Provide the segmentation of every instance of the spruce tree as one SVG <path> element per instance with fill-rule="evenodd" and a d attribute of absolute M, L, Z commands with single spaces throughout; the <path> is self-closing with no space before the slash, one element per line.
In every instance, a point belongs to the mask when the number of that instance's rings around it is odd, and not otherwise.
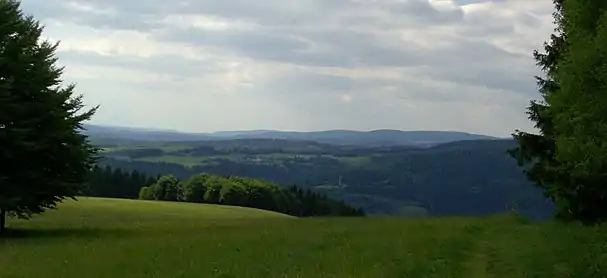
<path fill-rule="evenodd" d="M 607 130 L 607 2 L 600 0 L 563 0 L 554 2 L 557 8 L 555 15 L 557 27 L 557 34 L 553 35 L 551 43 L 545 45 L 546 53 L 534 55 L 538 63 L 546 73 L 546 77 L 538 79 L 543 99 L 542 103 L 533 102 L 527 111 L 531 120 L 536 121 L 536 126 L 540 131 L 540 135 L 518 132 L 514 135 L 520 146 L 511 153 L 525 166 L 528 174 L 532 181 L 543 188 L 545 192 L 556 204 L 556 217 L 563 220 L 577 220 L 587 224 L 599 222 L 607 217 Z"/>
<path fill-rule="evenodd" d="M 555 71 L 561 87 L 547 98 L 554 115 L 553 122 L 555 134 L 556 157 L 559 173 L 566 173 L 567 184 L 557 188 L 554 192 L 558 200 L 559 216 L 564 219 L 581 221 L 588 224 L 598 222 L 607 218 L 607 2 L 603 0 L 567 0 L 562 7 L 567 20 L 564 24 L 564 31 L 567 35 L 567 48 Z"/>
<path fill-rule="evenodd" d="M 0 231 L 4 230 L 6 214 L 27 219 L 48 209 L 53 208 L 64 199 L 73 198 L 81 192 L 96 158 L 97 149 L 90 144 L 86 136 L 79 133 L 82 122 L 91 118 L 98 107 L 83 111 L 82 95 L 74 95 L 75 86 L 71 84 L 63 86 L 61 78 L 63 68 L 57 66 L 55 54 L 58 44 L 41 40 L 42 26 L 31 16 L 25 15 L 21 10 L 19 2 L 14 0 L 0 0 L 0 160 L 4 164 L 0 171 Z"/>
<path fill-rule="evenodd" d="M 510 150 L 510 154 L 516 159 L 519 165 L 523 166 L 528 178 L 544 191 L 545 195 L 556 203 L 556 196 L 552 193 L 559 184 L 566 181 L 560 179 L 556 169 L 558 168 L 555 151 L 555 136 L 550 105 L 546 101 L 547 97 L 557 91 L 560 86 L 555 74 L 558 63 L 562 58 L 566 44 L 566 37 L 563 31 L 565 20 L 563 13 L 563 0 L 553 0 L 556 10 L 553 15 L 556 26 L 555 33 L 551 35 L 549 42 L 544 43 L 544 52 L 534 51 L 533 55 L 537 64 L 545 74 L 545 76 L 536 76 L 542 101 L 532 101 L 527 109 L 528 118 L 535 123 L 535 127 L 539 130 L 539 134 L 523 132 L 518 130 L 512 135 L 519 145 L 516 149 Z"/>

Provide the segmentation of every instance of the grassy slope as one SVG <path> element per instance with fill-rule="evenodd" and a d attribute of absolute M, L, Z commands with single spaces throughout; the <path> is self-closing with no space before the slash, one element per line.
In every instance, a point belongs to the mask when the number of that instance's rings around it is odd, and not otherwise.
<path fill-rule="evenodd" d="M 0 241 L 0 277 L 283 277 L 508 277 L 607 277 L 607 229 L 601 227 L 592 229 L 553 223 L 537 224 L 524 224 L 509 217 L 477 218 L 442 218 L 409 220 L 386 218 L 352 218 L 296 219 L 275 213 L 237 207 L 86 198 L 78 202 L 67 202 L 58 209 L 29 221 L 10 221 L 9 226 L 19 229 Z"/>

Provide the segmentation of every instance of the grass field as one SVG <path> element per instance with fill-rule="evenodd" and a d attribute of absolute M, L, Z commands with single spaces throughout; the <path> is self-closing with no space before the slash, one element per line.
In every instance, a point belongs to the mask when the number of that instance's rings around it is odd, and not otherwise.
<path fill-rule="evenodd" d="M 548 277 L 607 277 L 607 228 L 590 228 L 554 223 L 528 224 L 509 216 L 481 218 L 432 218 L 408 220 L 392 218 L 336 218 L 298 219 L 271 212 L 235 207 L 142 201 L 83 198 L 77 202 L 69 201 L 52 211 L 28 221 L 9 219 L 9 226 L 12 230 L 0 241 L 0 277 L 210 277 L 391 277 L 471 277 Z"/>

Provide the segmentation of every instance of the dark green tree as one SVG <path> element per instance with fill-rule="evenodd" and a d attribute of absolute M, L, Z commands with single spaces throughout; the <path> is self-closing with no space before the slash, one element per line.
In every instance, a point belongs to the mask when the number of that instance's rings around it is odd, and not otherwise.
<path fill-rule="evenodd" d="M 549 43 L 545 43 L 545 53 L 535 52 L 535 58 L 546 74 L 544 78 L 537 77 L 543 102 L 532 102 L 528 109 L 528 115 L 540 132 L 538 135 L 517 131 L 514 135 L 520 146 L 510 152 L 524 167 L 529 178 L 544 190 L 545 194 L 552 199 L 556 206 L 556 217 L 563 220 L 579 220 L 585 223 L 593 223 L 607 216 L 607 189 L 604 185 L 607 171 L 607 147 L 604 146 L 607 141 L 606 119 L 607 95 L 605 57 L 607 43 L 605 29 L 606 17 L 605 12 L 607 1 L 556 0 L 554 17 L 557 27 Z"/>
<path fill-rule="evenodd" d="M 79 132 L 82 122 L 91 118 L 98 107 L 83 111 L 82 95 L 74 95 L 74 84 L 63 86 L 61 78 L 63 68 L 56 66 L 55 52 L 58 45 L 41 40 L 42 26 L 31 16 L 24 15 L 20 8 L 20 2 L 12 0 L 0 0 L 0 160 L 4 164 L 0 169 L 0 231 L 4 230 L 6 214 L 26 219 L 52 208 L 66 198 L 73 198 L 81 192 L 96 158 L 97 149 L 90 144 L 87 138 Z"/>
<path fill-rule="evenodd" d="M 563 6 L 563 11 L 567 19 L 562 30 L 567 36 L 567 48 L 555 71 L 560 88 L 546 98 L 554 114 L 553 123 L 555 135 L 556 159 L 559 166 L 558 172 L 566 174 L 566 180 L 552 192 L 556 195 L 559 217 L 568 220 L 578 220 L 588 224 L 595 223 L 607 218 L 607 145 L 607 2 L 603 0 L 567 0 Z"/>
<path fill-rule="evenodd" d="M 154 196 L 152 196 L 152 193 L 150 187 L 145 186 L 141 188 L 139 192 L 139 199 L 144 200 L 154 200 Z"/>
<path fill-rule="evenodd" d="M 221 191 L 223 180 L 217 181 L 219 179 L 215 177 L 207 184 L 206 189 L 206 191 L 204 197 L 204 202 L 207 203 L 214 204 L 218 204 L 220 203 Z"/>
<path fill-rule="evenodd" d="M 546 75 L 544 77 L 536 76 L 542 101 L 532 101 L 528 107 L 527 112 L 529 119 L 535 123 L 535 127 L 539 130 L 539 134 L 517 131 L 512 135 L 519 145 L 517 148 L 510 150 L 510 154 L 516 159 L 519 165 L 524 167 L 525 172 L 530 180 L 543 189 L 546 196 L 554 202 L 558 202 L 557 197 L 553 192 L 564 181 L 558 171 L 558 164 L 556 160 L 555 145 L 555 133 L 553 125 L 553 117 L 551 108 L 547 101 L 547 97 L 559 90 L 560 86 L 556 76 L 557 65 L 562 58 L 566 45 L 566 37 L 563 31 L 565 20 L 563 13 L 563 0 L 553 0 L 556 10 L 553 15 L 556 26 L 555 33 L 551 35 L 550 41 L 544 44 L 544 52 L 534 51 L 534 57 L 538 65 Z"/>
<path fill-rule="evenodd" d="M 155 200 L 176 201 L 180 200 L 181 190 L 179 185 L 179 181 L 174 176 L 169 174 L 161 177 L 153 184 L 151 185 L 149 190 L 151 195 Z"/>
<path fill-rule="evenodd" d="M 207 189 L 206 184 L 207 179 L 210 178 L 208 174 L 203 173 L 201 174 L 194 175 L 185 180 L 181 183 L 182 193 L 181 200 L 188 202 L 203 202 L 205 194 Z"/>

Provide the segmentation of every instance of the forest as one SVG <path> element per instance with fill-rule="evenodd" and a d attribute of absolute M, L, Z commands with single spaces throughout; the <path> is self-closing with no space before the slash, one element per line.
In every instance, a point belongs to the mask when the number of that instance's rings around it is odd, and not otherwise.
<path fill-rule="evenodd" d="M 236 139 L 228 140 L 181 142 L 161 142 L 111 143 L 106 140 L 100 164 L 131 171 L 136 171 L 152 176 L 170 174 L 179 179 L 186 179 L 201 172 L 224 176 L 236 176 L 263 179 L 283 185 L 295 185 L 316 191 L 363 209 L 366 213 L 408 216 L 448 215 L 485 215 L 516 210 L 528 217 L 541 219 L 551 216 L 553 205 L 526 178 L 514 159 L 506 152 L 517 145 L 514 140 L 473 140 L 452 142 L 429 147 L 399 146 L 355 146 L 333 145 L 310 141 L 259 139 Z"/>
<path fill-rule="evenodd" d="M 296 186 L 283 186 L 263 180 L 231 176 L 223 176 L 200 173 L 180 181 L 170 174 L 156 177 L 150 177 L 138 171 L 124 171 L 120 169 L 113 169 L 109 166 L 103 167 L 95 166 L 90 175 L 88 185 L 82 192 L 84 196 L 152 200 L 230 205 L 249 207 L 274 211 L 300 217 L 319 216 L 365 216 L 363 209 L 355 208 L 343 202 L 328 198 L 325 194 L 308 189 L 303 189 Z"/>

